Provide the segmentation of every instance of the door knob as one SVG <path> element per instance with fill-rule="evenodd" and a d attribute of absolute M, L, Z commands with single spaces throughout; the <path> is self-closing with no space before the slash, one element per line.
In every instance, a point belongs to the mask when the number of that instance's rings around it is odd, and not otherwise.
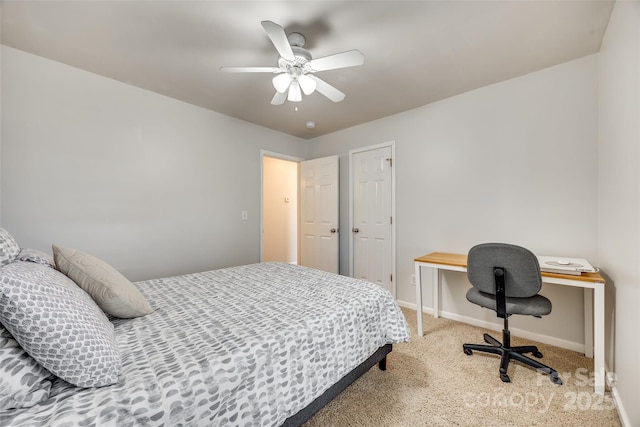
<path fill-rule="evenodd" d="M 332 233 L 336 233 L 338 230 L 335 228 L 331 228 L 333 229 L 330 229 L 331 234 Z"/>
<path fill-rule="evenodd" d="M 351 230 L 355 233 L 358 233 L 359 231 L 360 230 L 356 227 L 355 227 Z"/>

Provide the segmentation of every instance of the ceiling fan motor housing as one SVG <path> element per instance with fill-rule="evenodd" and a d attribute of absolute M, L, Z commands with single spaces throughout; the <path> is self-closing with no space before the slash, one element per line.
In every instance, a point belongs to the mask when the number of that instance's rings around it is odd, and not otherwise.
<path fill-rule="evenodd" d="M 295 61 L 290 61 L 284 58 L 280 57 L 278 61 L 278 66 L 285 72 L 291 74 L 295 76 L 307 73 L 313 71 L 307 64 L 312 58 L 311 54 L 306 49 L 296 46 L 292 46 L 293 54 L 294 52 Z"/>
<path fill-rule="evenodd" d="M 301 34 L 297 32 L 291 32 L 287 37 L 287 39 L 292 47 L 303 47 L 306 41 L 305 37 Z"/>

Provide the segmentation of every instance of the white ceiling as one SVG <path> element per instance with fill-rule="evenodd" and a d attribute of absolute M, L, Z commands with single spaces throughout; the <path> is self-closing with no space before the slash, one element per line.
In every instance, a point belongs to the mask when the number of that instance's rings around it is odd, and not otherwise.
<path fill-rule="evenodd" d="M 404 111 L 480 87 L 598 52 L 613 5 L 612 1 L 545 0 L 509 1 L 183 1 L 3 1 L 1 5 L 1 43 L 6 45 L 159 93 L 231 116 L 303 138 L 310 138 Z M 306 47 L 315 58 L 357 48 L 366 56 L 364 66 L 317 73 L 320 77 L 347 94 L 342 102 L 334 103 L 318 93 L 303 97 L 303 102 L 273 106 L 269 103 L 275 92 L 271 83 L 272 74 L 227 74 L 219 71 L 220 66 L 277 66 L 278 54 L 260 24 L 261 20 L 271 20 L 283 26 L 287 32 L 296 31 L 307 37 Z M 308 120 L 318 123 L 313 131 L 304 126 Z"/>

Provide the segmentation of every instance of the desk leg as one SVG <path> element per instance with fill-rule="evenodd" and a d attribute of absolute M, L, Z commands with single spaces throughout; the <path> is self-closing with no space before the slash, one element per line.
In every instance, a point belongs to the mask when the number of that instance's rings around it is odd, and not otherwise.
<path fill-rule="evenodd" d="M 604 284 L 596 284 L 593 294 L 594 345 L 594 389 L 597 394 L 604 395 L 605 381 L 605 305 Z"/>
<path fill-rule="evenodd" d="M 585 356 L 588 357 L 593 358 L 593 350 L 594 346 L 593 337 L 593 317 L 594 313 L 593 296 L 593 290 L 589 288 L 583 288 L 584 302 L 584 334 L 585 332 L 584 345 L 585 345 L 584 352 Z"/>
<path fill-rule="evenodd" d="M 419 337 L 423 336 L 423 330 L 422 307 L 422 292 L 421 285 L 422 287 L 421 274 L 421 268 L 420 264 L 416 262 L 415 265 L 415 275 L 416 297 L 416 303 L 417 321 L 418 335 Z"/>
<path fill-rule="evenodd" d="M 440 281 L 440 268 L 433 268 L 433 317 L 438 319 L 439 315 L 439 303 Z"/>

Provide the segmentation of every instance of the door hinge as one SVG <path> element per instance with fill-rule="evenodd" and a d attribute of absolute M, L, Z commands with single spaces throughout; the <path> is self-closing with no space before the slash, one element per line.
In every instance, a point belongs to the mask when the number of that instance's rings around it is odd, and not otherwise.
<path fill-rule="evenodd" d="M 390 217 L 390 224 L 393 224 L 393 219 L 394 218 Z"/>
<path fill-rule="evenodd" d="M 385 159 L 389 162 L 389 166 L 392 167 L 393 165 L 393 160 L 394 159 L 390 158 Z"/>
<path fill-rule="evenodd" d="M 393 280 L 393 276 L 391 273 L 390 278 L 391 283 Z"/>

